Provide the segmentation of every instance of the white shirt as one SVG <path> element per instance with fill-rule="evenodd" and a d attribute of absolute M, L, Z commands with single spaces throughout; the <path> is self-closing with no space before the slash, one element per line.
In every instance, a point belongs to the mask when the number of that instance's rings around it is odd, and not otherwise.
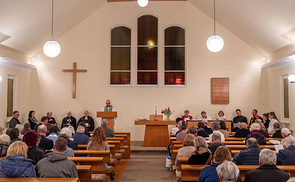
<path fill-rule="evenodd" d="M 219 117 L 219 115 L 217 119 L 220 120 L 225 120 L 227 118 L 225 116 Z"/>
<path fill-rule="evenodd" d="M 207 118 L 203 118 L 201 115 L 198 119 L 198 120 L 207 121 L 212 119 L 208 116 L 205 117 Z"/>
<path fill-rule="evenodd" d="M 276 122 L 277 123 L 279 122 L 275 119 L 270 119 L 269 127 L 268 128 L 268 132 L 273 133 L 275 132 L 273 126 Z"/>
<path fill-rule="evenodd" d="M 172 132 L 171 130 L 172 134 L 177 134 L 175 133 L 179 131 L 179 128 L 178 127 L 174 127 L 173 129 L 172 127 Z"/>
<path fill-rule="evenodd" d="M 218 132 L 221 136 L 221 142 L 224 142 L 225 141 L 225 137 L 224 137 L 223 133 L 222 133 L 219 131 L 215 131 L 217 130 L 213 131 L 213 133 L 209 135 L 209 141 L 212 142 L 212 134 L 216 132 Z"/>

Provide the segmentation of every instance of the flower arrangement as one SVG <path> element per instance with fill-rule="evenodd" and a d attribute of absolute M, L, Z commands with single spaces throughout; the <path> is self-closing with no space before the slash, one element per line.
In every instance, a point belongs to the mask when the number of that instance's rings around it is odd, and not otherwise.
<path fill-rule="evenodd" d="M 170 107 L 165 108 L 164 110 L 162 109 L 161 113 L 165 115 L 167 118 L 165 119 L 169 120 L 171 118 L 169 118 L 171 114 L 174 114 L 172 113 L 176 111 L 172 111 Z"/>

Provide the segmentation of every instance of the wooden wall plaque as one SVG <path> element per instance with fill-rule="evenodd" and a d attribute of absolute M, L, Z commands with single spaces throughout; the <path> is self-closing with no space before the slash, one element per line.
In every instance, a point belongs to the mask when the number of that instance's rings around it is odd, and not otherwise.
<path fill-rule="evenodd" d="M 211 78 L 211 100 L 212 104 L 229 104 L 229 78 Z"/>

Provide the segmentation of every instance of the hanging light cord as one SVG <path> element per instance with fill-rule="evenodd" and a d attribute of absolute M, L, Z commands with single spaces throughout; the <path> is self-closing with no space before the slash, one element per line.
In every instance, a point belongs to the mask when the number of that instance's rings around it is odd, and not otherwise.
<path fill-rule="evenodd" d="M 51 28 L 51 38 L 53 42 L 53 12 L 54 4 L 54 0 L 52 0 L 52 15 Z"/>
<path fill-rule="evenodd" d="M 214 0 L 214 36 L 216 32 L 216 28 L 215 27 L 216 27 L 215 18 L 215 0 Z"/>

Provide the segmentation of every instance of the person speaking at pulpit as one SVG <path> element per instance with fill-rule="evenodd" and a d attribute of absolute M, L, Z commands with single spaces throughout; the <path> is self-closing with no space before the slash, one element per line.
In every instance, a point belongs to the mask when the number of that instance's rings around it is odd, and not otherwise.
<path fill-rule="evenodd" d="M 110 99 L 108 99 L 106 100 L 106 104 L 101 110 L 101 111 L 108 112 L 116 112 L 117 111 L 111 104 L 111 103 Z M 114 118 L 113 120 L 113 124 L 114 126 L 116 122 L 116 118 Z"/>
<path fill-rule="evenodd" d="M 88 131 L 93 131 L 95 127 L 95 124 L 93 119 L 90 115 L 89 117 L 89 113 L 88 110 L 84 110 L 84 116 L 83 116 L 79 119 L 78 124 L 78 126 L 80 122 L 84 122 L 85 123 L 85 127 L 86 127 Z"/>

